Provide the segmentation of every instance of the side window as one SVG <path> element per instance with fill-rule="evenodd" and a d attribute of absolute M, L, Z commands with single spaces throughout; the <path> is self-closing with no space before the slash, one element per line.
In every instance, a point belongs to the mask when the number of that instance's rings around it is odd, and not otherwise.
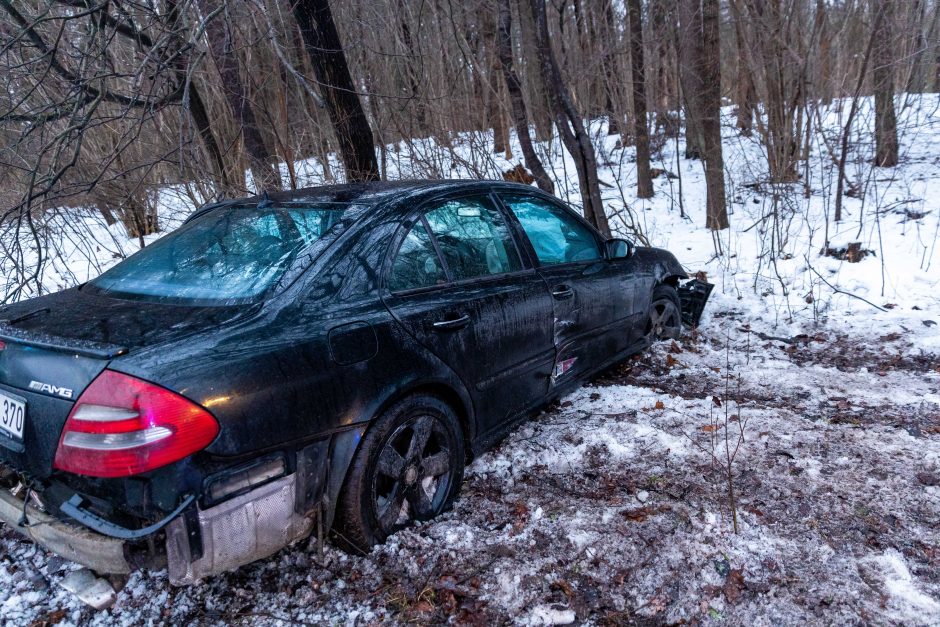
<path fill-rule="evenodd" d="M 448 201 L 428 211 L 425 216 L 453 280 L 458 281 L 483 276 L 513 272 L 521 269 L 521 263 L 504 218 L 486 197 L 471 197 Z"/>
<path fill-rule="evenodd" d="M 389 291 L 398 291 L 419 288 L 446 282 L 446 277 L 439 261 L 437 254 L 422 221 L 418 221 L 412 228 L 402 243 L 395 257 L 388 284 Z"/>
<path fill-rule="evenodd" d="M 501 195 L 502 200 L 512 211 L 520 223 L 534 249 L 540 263 L 547 265 L 601 259 L 602 255 L 596 239 L 591 230 L 560 207 L 542 199 L 523 195 Z"/>

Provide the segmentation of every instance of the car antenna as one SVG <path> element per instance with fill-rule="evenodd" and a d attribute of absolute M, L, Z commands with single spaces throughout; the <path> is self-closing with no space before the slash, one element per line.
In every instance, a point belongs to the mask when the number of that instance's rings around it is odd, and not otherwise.
<path fill-rule="evenodd" d="M 262 193 L 262 197 L 257 206 L 257 209 L 264 209 L 272 206 L 274 201 L 271 201 L 266 190 Z"/>

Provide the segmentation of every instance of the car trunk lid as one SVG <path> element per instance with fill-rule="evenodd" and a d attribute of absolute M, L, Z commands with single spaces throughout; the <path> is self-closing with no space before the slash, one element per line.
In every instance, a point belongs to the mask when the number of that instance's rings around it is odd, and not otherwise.
<path fill-rule="evenodd" d="M 73 289 L 10 306 L 0 313 L 0 391 L 9 405 L 26 404 L 21 438 L 15 437 L 15 429 L 0 429 L 0 463 L 40 479 L 49 476 L 62 429 L 75 402 L 88 385 L 114 360 L 143 348 L 149 348 L 185 338 L 195 333 L 231 323 L 253 309 L 244 307 L 193 307 L 117 299 Z M 3 409 L 4 398 L 0 398 L 0 413 Z"/>
<path fill-rule="evenodd" d="M 0 324 L 0 342 L 5 343 L 0 353 L 0 413 L 15 403 L 25 405 L 20 425 L 15 426 L 11 423 L 4 429 L 0 429 L 0 461 L 21 472 L 40 478 L 49 476 L 61 431 L 75 400 L 81 392 L 110 362 L 104 351 L 96 355 L 87 344 L 73 350 L 67 350 L 67 342 L 49 335 L 33 336 L 32 341 L 20 333 L 13 333 Z M 21 438 L 14 435 L 15 431 L 21 431 Z"/>

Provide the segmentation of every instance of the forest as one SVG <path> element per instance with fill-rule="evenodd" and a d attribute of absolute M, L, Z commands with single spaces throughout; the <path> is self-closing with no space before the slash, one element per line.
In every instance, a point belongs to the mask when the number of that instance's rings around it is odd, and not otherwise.
<path fill-rule="evenodd" d="M 189 206 L 227 197 L 336 182 L 391 178 L 510 177 L 506 162 L 524 167 L 514 175 L 550 191 L 562 189 L 592 223 L 609 233 L 597 163 L 608 157 L 598 143 L 601 132 L 617 138 L 617 147 L 635 147 L 635 172 L 617 181 L 639 200 L 652 196 L 657 163 L 683 139 L 683 159 L 699 161 L 707 179 L 706 227 L 720 231 L 729 225 L 721 139 L 720 107 L 731 106 L 738 134 L 758 139 L 762 162 L 753 185 L 815 188 L 808 153 L 821 140 L 832 163 L 823 163 L 829 222 L 842 220 L 842 197 L 859 193 L 867 174 L 852 171 L 856 138 L 876 143 L 875 168 L 895 166 L 899 152 L 895 94 L 938 91 L 937 4 L 928 1 L 694 0 L 596 0 L 428 2 L 289 2 L 199 0 L 94 2 L 82 0 L 23 2 L 5 0 L 0 7 L 4 90 L 0 107 L 1 240 L 11 264 L 4 301 L 39 293 L 52 230 L 69 229 L 74 208 L 97 210 L 108 225 L 120 221 L 132 238 L 159 232 L 158 191 L 173 185 L 184 191 Z M 835 100 L 846 102 L 833 135 L 822 128 L 824 109 Z M 552 171 L 552 150 L 558 147 L 571 156 L 574 173 Z M 874 112 L 861 120 L 859 99 L 874 96 Z"/>
<path fill-rule="evenodd" d="M 168 233 L 205 203 L 325 185 L 406 179 L 494 179 L 537 186 L 565 201 L 605 235 L 673 251 L 689 275 L 715 284 L 700 325 L 615 366 L 543 411 L 467 466 L 461 497 L 441 518 L 403 530 L 366 555 L 351 555 L 311 538 L 264 560 L 185 589 L 170 586 L 166 571 L 139 571 L 118 587 L 112 608 L 96 613 L 59 586 L 75 566 L 0 528 L 0 621 L 12 624 L 520 624 L 936 625 L 940 619 L 940 262 L 940 1 L 909 0 L 0 0 L 0 321 L 7 305 L 84 283 Z"/>

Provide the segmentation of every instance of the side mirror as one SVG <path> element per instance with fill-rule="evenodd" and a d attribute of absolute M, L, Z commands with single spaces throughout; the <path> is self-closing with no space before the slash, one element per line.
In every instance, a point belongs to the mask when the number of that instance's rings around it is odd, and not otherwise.
<path fill-rule="evenodd" d="M 607 240 L 606 245 L 607 255 L 608 259 L 612 260 L 616 259 L 629 258 L 633 256 L 635 252 L 635 247 L 630 241 L 623 239 L 616 238 L 614 239 Z"/>

